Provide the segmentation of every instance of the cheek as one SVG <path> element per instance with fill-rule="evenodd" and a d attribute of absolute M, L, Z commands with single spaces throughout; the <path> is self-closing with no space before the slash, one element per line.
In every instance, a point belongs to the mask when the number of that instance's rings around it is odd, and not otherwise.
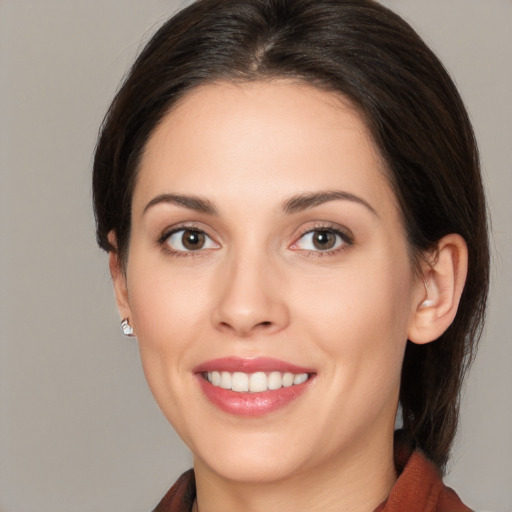
<path fill-rule="evenodd" d="M 137 259 L 133 257 L 133 268 L 137 270 L 128 275 L 128 290 L 131 309 L 135 328 L 141 343 L 162 351 L 179 349 L 180 345 L 186 345 L 188 335 L 195 330 L 204 317 L 208 298 L 204 292 L 203 280 L 200 275 L 191 276 L 186 272 L 172 272 L 169 264 L 162 263 L 159 258 L 150 259 L 146 257 L 143 265 L 138 265 Z"/>
<path fill-rule="evenodd" d="M 190 278 L 170 275 L 156 265 L 149 271 L 138 271 L 129 284 L 130 301 L 142 365 L 149 387 L 155 399 L 165 416 L 185 442 L 190 443 L 188 430 L 183 411 L 188 411 L 187 417 L 191 415 L 198 419 L 189 405 L 191 399 L 190 390 L 195 389 L 191 369 L 197 362 L 197 351 L 201 345 L 193 341 L 204 337 L 201 331 L 204 326 L 207 297 L 200 293 L 200 286 Z"/>
<path fill-rule="evenodd" d="M 317 282 L 305 281 L 303 290 L 293 295 L 300 298 L 296 303 L 299 320 L 310 333 L 310 338 L 315 340 L 318 348 L 332 363 L 331 373 L 338 389 L 357 391 L 362 386 L 361 392 L 379 392 L 379 384 L 381 389 L 398 386 L 404 349 L 406 344 L 412 297 L 412 273 L 407 260 L 402 264 L 385 264 L 388 260 L 372 261 L 357 269 L 352 268 L 350 272 L 341 271 L 333 274 L 329 280 L 323 280 L 321 287 Z"/>
<path fill-rule="evenodd" d="M 350 338 L 359 337 L 357 333 L 374 331 L 376 335 L 366 343 L 376 342 L 380 339 L 406 335 L 410 312 L 412 293 L 412 284 L 411 273 L 406 266 L 403 271 L 399 265 L 393 266 L 371 262 L 359 269 L 351 269 L 331 272 L 329 276 L 311 276 L 301 282 L 302 289 L 294 292 L 296 307 L 304 312 L 300 315 L 306 317 L 320 328 L 331 330 L 343 340 L 345 334 L 351 334 Z"/>
<path fill-rule="evenodd" d="M 203 290 L 203 279 L 199 276 L 191 277 L 188 273 L 171 271 L 169 264 L 158 257 L 150 258 L 147 254 L 139 257 L 134 250 L 131 256 L 131 265 L 128 269 L 128 292 L 134 327 L 138 340 L 141 359 L 148 383 L 155 397 L 161 406 L 170 399 L 179 400 L 179 393 L 170 393 L 170 390 L 178 390 L 191 376 L 190 370 L 197 362 L 194 358 L 194 339 L 201 337 L 207 317 L 208 299 Z"/>

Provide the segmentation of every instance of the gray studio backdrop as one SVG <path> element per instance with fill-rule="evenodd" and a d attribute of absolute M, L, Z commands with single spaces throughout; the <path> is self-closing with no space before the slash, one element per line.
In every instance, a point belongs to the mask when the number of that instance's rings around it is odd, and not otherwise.
<path fill-rule="evenodd" d="M 0 460 L 0 511 L 5 512 L 149 512 L 177 476 L 190 466 L 192 460 L 153 402 L 142 375 L 136 344 L 121 337 L 105 257 L 95 246 L 90 187 L 91 156 L 99 123 L 129 63 L 153 31 L 184 2 L 157 0 L 0 0 Z M 435 49 L 453 75 L 468 106 L 479 139 L 493 222 L 494 272 L 488 327 L 464 397 L 461 428 L 448 480 L 474 509 L 496 512 L 512 512 L 512 337 L 511 330 L 512 290 L 512 163 L 512 1 L 506 0 L 389 0 L 384 2 L 406 17 Z"/>

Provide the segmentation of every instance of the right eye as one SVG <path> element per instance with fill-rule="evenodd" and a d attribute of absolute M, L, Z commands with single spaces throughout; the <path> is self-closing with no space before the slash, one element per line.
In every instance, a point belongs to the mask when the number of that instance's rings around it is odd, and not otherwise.
<path fill-rule="evenodd" d="M 219 248 L 219 245 L 215 242 L 203 231 L 195 229 L 179 229 L 174 231 L 165 237 L 164 242 L 173 252 L 191 252 L 206 249 L 212 249 Z"/>

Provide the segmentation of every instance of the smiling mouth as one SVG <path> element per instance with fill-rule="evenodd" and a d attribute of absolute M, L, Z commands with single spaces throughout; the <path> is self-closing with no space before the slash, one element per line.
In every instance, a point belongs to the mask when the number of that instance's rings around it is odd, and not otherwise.
<path fill-rule="evenodd" d="M 271 372 L 259 372 L 251 373 L 220 371 L 201 372 L 202 377 L 215 387 L 242 393 L 254 393 L 278 390 L 282 388 L 289 388 L 306 382 L 311 376 L 307 373 L 297 373 L 273 371 Z"/>
<path fill-rule="evenodd" d="M 215 406 L 222 411 L 240 417 L 250 418 L 261 417 L 279 410 L 283 409 L 307 392 L 310 388 L 317 374 L 314 369 L 296 365 L 282 360 L 266 357 L 245 358 L 235 357 L 225 357 L 204 362 L 192 369 L 196 377 L 204 396 Z"/>

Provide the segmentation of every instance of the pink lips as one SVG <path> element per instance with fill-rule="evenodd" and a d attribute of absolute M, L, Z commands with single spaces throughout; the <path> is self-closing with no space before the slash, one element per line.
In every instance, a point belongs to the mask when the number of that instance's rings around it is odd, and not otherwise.
<path fill-rule="evenodd" d="M 208 361 L 199 365 L 193 369 L 193 373 L 202 373 L 212 371 L 242 372 L 246 373 L 267 372 L 275 371 L 284 372 L 290 372 L 295 374 L 306 373 L 314 373 L 312 369 L 298 366 L 276 359 L 264 357 L 252 358 L 245 358 L 227 357 Z"/>
<path fill-rule="evenodd" d="M 202 391 L 207 398 L 216 406 L 225 412 L 235 415 L 249 417 L 259 417 L 284 407 L 302 395 L 307 389 L 313 380 L 310 376 L 315 372 L 309 368 L 301 367 L 271 358 L 238 358 L 230 357 L 208 361 L 197 366 L 193 371 L 196 375 Z M 277 390 L 258 392 L 236 392 L 213 385 L 204 378 L 204 374 L 213 371 L 239 372 L 248 373 L 279 371 L 283 373 L 288 372 L 295 374 L 309 373 L 310 377 L 306 382 L 288 387 L 283 387 Z"/>

